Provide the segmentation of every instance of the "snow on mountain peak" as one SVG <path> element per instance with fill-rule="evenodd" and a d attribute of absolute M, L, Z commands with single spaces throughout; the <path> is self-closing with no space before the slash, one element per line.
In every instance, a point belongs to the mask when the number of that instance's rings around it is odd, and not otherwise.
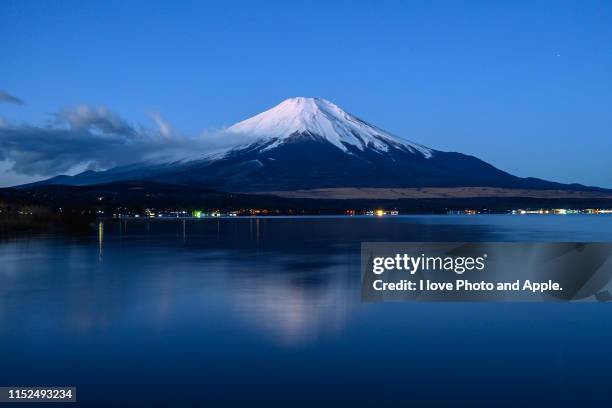
<path fill-rule="evenodd" d="M 343 110 L 332 102 L 318 98 L 296 97 L 287 99 L 276 106 L 257 115 L 236 124 L 226 129 L 231 133 L 245 135 L 250 143 L 263 139 L 276 139 L 276 142 L 268 146 L 267 149 L 277 146 L 296 133 L 306 133 L 323 138 L 345 152 L 349 151 L 345 145 L 352 145 L 362 150 L 369 148 L 384 152 L 388 151 L 390 146 L 420 154 L 427 158 L 432 157 L 432 150 L 423 146 L 397 137 L 385 131 L 367 123 Z"/>

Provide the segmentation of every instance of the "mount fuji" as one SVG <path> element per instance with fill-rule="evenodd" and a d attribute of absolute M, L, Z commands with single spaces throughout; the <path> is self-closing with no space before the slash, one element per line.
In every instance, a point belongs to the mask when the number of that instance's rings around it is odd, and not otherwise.
<path fill-rule="evenodd" d="M 394 135 L 364 121 L 325 99 L 297 97 L 286 100 L 266 111 L 227 128 L 227 136 L 240 141 L 219 154 L 164 163 L 138 163 L 97 172 L 89 171 L 73 176 L 60 176 L 34 184 L 90 185 L 123 181 L 145 181 L 187 186 L 198 186 L 229 192 L 274 192 L 323 189 L 358 188 L 378 189 L 435 187 L 439 188 L 474 187 L 541 190 L 594 190 L 578 184 L 561 184 L 534 178 L 519 178 L 503 171 L 475 157 L 460 153 L 435 150 Z"/>

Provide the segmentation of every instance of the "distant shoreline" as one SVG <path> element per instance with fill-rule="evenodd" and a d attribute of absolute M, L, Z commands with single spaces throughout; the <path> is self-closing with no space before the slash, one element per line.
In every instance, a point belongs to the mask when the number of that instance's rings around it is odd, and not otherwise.
<path fill-rule="evenodd" d="M 480 213 L 476 214 L 464 213 L 449 213 L 445 214 L 437 213 L 423 213 L 392 215 L 376 216 L 378 215 L 348 215 L 340 214 L 298 215 L 252 215 L 232 216 L 224 215 L 218 216 L 194 217 L 139 217 L 133 216 L 117 218 L 109 217 L 99 217 L 97 220 L 102 222 L 107 221 L 140 221 L 144 222 L 157 221 L 206 221 L 223 220 L 268 219 L 300 218 L 304 219 L 337 218 L 355 219 L 398 218 L 439 217 L 463 217 L 486 216 L 530 217 L 543 217 L 550 216 L 565 217 L 588 216 L 612 216 L 612 213 L 586 213 L 566 214 L 552 213 L 529 213 L 525 214 L 511 213 Z"/>

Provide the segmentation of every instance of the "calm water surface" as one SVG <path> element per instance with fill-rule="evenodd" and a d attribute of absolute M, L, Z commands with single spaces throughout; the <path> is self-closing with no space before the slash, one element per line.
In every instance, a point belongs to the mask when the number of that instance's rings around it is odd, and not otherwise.
<path fill-rule="evenodd" d="M 106 221 L 88 236 L 4 237 L 0 242 L 0 385 L 75 385 L 81 405 L 118 406 L 319 406 L 450 405 L 527 406 L 585 404 L 610 400 L 612 356 L 612 304 L 361 303 L 359 285 L 359 246 L 361 241 L 591 241 L 612 242 L 612 216 L 417 216 L 373 218 L 246 218 L 188 221 L 132 221 L 122 224 Z"/>

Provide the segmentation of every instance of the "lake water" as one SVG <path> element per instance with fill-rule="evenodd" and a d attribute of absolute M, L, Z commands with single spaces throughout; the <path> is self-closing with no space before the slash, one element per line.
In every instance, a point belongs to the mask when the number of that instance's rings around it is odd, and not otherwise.
<path fill-rule="evenodd" d="M 365 218 L 258 218 L 132 221 L 126 223 L 104 222 L 92 234 L 2 238 L 0 242 L 0 386 L 76 385 L 79 402 L 88 406 L 347 406 L 470 405 L 505 406 L 578 405 L 611 400 L 612 334 L 612 304 L 604 303 L 508 303 L 363 303 L 360 299 L 359 247 L 361 241 L 589 241 L 612 242 L 612 217 L 602 216 L 430 216 Z"/>

